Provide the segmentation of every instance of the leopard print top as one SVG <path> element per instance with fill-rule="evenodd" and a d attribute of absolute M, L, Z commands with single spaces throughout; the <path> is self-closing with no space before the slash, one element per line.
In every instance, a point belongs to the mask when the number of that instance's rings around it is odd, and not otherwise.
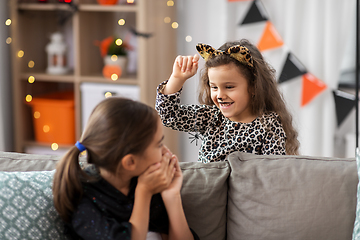
<path fill-rule="evenodd" d="M 157 91 L 156 105 L 155 107 L 159 114 L 164 126 L 169 127 L 175 130 L 189 132 L 199 132 L 202 136 L 202 144 L 199 153 L 199 161 L 204 163 L 222 161 L 226 160 L 227 155 L 235 151 L 239 151 L 261 155 L 286 155 L 285 146 L 286 136 L 278 115 L 274 112 L 269 113 L 259 117 L 249 123 L 234 122 L 223 116 L 221 112 L 216 106 L 200 105 L 180 105 L 180 95 L 182 90 L 174 94 L 164 95 L 161 91 L 168 81 L 165 81 L 158 86 Z"/>

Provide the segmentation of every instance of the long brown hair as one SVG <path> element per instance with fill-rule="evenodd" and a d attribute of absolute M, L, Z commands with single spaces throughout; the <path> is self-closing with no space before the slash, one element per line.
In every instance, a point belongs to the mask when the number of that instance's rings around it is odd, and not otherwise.
<path fill-rule="evenodd" d="M 275 75 L 275 70 L 264 60 L 262 55 L 258 49 L 246 39 L 234 42 L 228 42 L 222 45 L 218 50 L 226 51 L 229 47 L 237 45 L 242 45 L 248 48 L 253 59 L 254 68 L 252 68 L 241 63 L 228 55 L 220 55 L 210 58 L 206 61 L 205 66 L 201 73 L 199 97 L 199 102 L 203 104 L 214 105 L 214 104 L 211 98 L 211 93 L 209 85 L 208 69 L 214 67 L 233 63 L 248 81 L 248 90 L 253 97 L 250 103 L 250 108 L 253 114 L 259 116 L 271 112 L 276 112 L 279 116 L 281 122 L 287 137 L 286 142 L 286 153 L 292 155 L 298 154 L 299 142 L 297 139 L 298 134 L 292 124 L 292 117 L 286 107 L 283 97 L 278 88 Z"/>
<path fill-rule="evenodd" d="M 87 162 L 93 164 L 115 174 L 119 163 L 124 156 L 128 154 L 142 154 L 151 142 L 157 130 L 159 116 L 154 109 L 142 103 L 123 98 L 112 97 L 104 100 L 97 105 L 93 111 L 89 119 L 85 130 L 80 141 L 87 151 Z M 90 179 L 88 175 L 82 170 L 79 164 L 79 156 L 80 152 L 76 146 L 73 146 L 62 158 L 57 165 L 53 182 L 53 193 L 54 205 L 63 220 L 67 222 L 71 220 L 71 215 L 76 207 L 82 196 L 82 182 Z"/>

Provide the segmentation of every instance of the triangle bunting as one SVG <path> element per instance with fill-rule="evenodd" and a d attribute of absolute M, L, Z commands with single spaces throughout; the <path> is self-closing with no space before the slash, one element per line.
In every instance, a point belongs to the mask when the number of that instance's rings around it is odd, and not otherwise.
<path fill-rule="evenodd" d="M 327 88 L 327 85 L 325 84 L 310 73 L 307 73 L 303 75 L 302 86 L 303 86 L 302 91 L 302 96 L 301 105 L 302 107 L 306 105 L 318 95 Z"/>
<path fill-rule="evenodd" d="M 257 22 L 266 21 L 268 20 L 266 12 L 261 2 L 256 0 L 254 0 L 247 14 L 244 19 L 239 25 L 253 23 Z"/>
<path fill-rule="evenodd" d="M 275 48 L 280 47 L 284 44 L 280 36 L 276 30 L 273 25 L 270 21 L 267 21 L 267 23 L 265 27 L 265 29 L 261 38 L 258 44 L 258 48 L 260 51 L 264 51 L 266 50 Z"/>
<path fill-rule="evenodd" d="M 336 110 L 337 122 L 338 127 L 340 126 L 343 121 L 347 116 L 353 108 L 355 105 L 355 96 L 352 95 L 338 90 L 334 91 L 333 92 L 335 103 Z"/>
<path fill-rule="evenodd" d="M 306 69 L 298 59 L 291 53 L 289 53 L 287 57 L 286 61 L 280 75 L 279 80 L 278 82 L 281 83 L 285 82 L 291 79 L 304 74 L 308 72 L 307 71 Z"/>

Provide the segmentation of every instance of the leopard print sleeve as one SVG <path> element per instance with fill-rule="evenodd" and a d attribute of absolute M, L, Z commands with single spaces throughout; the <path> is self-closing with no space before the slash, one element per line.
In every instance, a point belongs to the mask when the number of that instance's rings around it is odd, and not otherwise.
<path fill-rule="evenodd" d="M 157 91 L 156 103 L 155 108 L 158 112 L 162 122 L 164 126 L 168 127 L 174 130 L 180 131 L 191 132 L 200 132 L 202 135 L 208 127 L 214 120 L 217 111 L 215 107 L 204 105 L 184 105 L 180 104 L 180 95 L 182 90 L 176 93 L 167 95 L 163 94 L 162 90 L 168 81 L 165 81 L 158 86 Z"/>
<path fill-rule="evenodd" d="M 286 155 L 286 150 L 285 145 L 286 139 L 286 135 L 278 115 L 275 113 L 271 113 L 263 117 L 265 118 L 264 119 L 266 132 L 263 144 L 262 153 L 262 154 L 267 155 Z"/>

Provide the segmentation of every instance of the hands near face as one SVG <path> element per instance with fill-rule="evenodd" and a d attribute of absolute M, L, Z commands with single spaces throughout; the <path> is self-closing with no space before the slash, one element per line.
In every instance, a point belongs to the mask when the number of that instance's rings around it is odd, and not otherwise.
<path fill-rule="evenodd" d="M 150 193 L 154 194 L 165 191 L 170 192 L 180 192 L 182 184 L 182 173 L 178 161 L 177 157 L 174 155 L 166 148 L 164 151 L 160 162 L 154 164 L 149 166 L 145 172 L 139 176 L 138 181 L 138 185 L 144 186 Z"/>

